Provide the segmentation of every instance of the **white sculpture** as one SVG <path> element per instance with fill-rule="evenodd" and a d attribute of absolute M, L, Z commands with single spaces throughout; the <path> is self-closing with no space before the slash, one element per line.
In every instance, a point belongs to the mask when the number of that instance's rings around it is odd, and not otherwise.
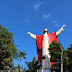
<path fill-rule="evenodd" d="M 43 70 L 45 68 L 51 68 L 50 57 L 49 51 L 48 50 L 49 46 L 48 39 L 49 41 L 47 33 L 49 31 L 45 28 L 44 32 L 46 33 L 43 34 L 43 38 L 42 51 L 42 57 L 45 56 L 45 59 L 42 59 L 42 66 Z M 56 32 L 56 36 L 58 36 L 64 29 L 62 28 L 66 26 L 66 24 L 64 25 Z M 35 39 L 36 39 L 36 35 L 35 35 L 30 32 L 26 32 L 29 34 L 30 34 L 31 37 Z"/>

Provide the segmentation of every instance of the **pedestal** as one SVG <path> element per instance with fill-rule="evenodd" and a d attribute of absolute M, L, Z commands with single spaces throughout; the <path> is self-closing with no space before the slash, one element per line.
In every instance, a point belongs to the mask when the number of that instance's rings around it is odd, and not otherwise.
<path fill-rule="evenodd" d="M 45 69 L 37 69 L 37 72 L 51 72 L 51 68 L 47 68 Z"/>

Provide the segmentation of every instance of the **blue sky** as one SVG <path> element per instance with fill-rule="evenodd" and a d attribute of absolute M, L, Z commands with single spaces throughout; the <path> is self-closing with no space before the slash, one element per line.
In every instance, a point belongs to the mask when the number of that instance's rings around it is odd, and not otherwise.
<path fill-rule="evenodd" d="M 4 25 L 2 26 L 8 28 L 13 34 L 14 44 L 18 45 L 17 46 L 18 52 L 19 50 L 24 51 L 26 51 L 27 55 L 26 56 L 27 60 L 26 58 L 27 63 L 28 61 L 32 61 L 32 59 L 35 55 L 37 58 L 36 45 L 36 41 L 30 37 L 27 33 L 27 32 L 31 32 L 36 35 L 40 35 L 43 34 L 44 29 L 47 28 L 49 32 L 49 33 L 56 32 L 63 24 L 67 24 L 65 28 L 64 27 L 64 31 L 58 36 L 58 41 L 61 42 L 61 43 L 64 48 L 65 49 L 70 46 L 70 45 L 72 42 L 72 33 L 71 35 L 72 31 L 72 1 L 66 0 L 0 0 L 0 24 Z M 13 61 L 14 65 L 16 65 L 20 63 L 16 60 Z M 22 59 L 22 61 L 21 65 L 25 67 L 26 65 Z"/>

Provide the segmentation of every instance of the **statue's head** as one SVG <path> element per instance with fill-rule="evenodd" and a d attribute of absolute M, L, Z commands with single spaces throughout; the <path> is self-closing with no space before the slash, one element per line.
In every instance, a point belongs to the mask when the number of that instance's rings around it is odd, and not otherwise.
<path fill-rule="evenodd" d="M 48 35 L 48 32 L 47 28 L 45 28 L 44 31 L 45 34 L 47 32 Z"/>

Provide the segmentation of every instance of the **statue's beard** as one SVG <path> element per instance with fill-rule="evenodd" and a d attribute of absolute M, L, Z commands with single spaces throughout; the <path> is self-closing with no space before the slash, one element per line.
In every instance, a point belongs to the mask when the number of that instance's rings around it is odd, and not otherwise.
<path fill-rule="evenodd" d="M 48 35 L 48 31 L 44 31 L 44 34 L 47 32 Z"/>

